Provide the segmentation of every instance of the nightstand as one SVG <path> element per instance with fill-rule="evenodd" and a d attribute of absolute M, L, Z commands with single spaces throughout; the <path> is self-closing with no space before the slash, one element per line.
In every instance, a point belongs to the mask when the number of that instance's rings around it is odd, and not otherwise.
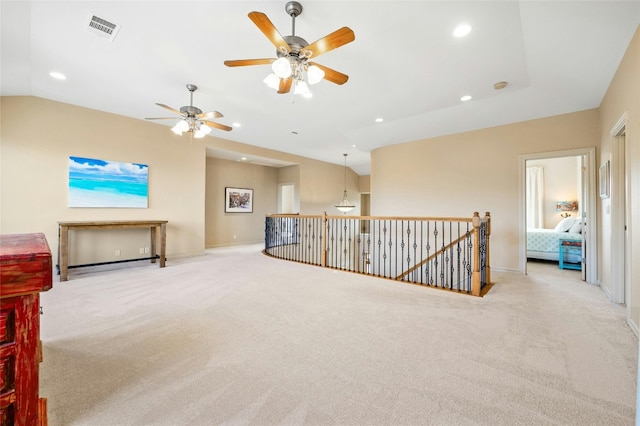
<path fill-rule="evenodd" d="M 566 254 L 575 254 L 582 258 L 582 240 L 559 239 L 559 269 L 566 269 L 581 270 L 582 263 L 567 263 L 564 259 Z"/>

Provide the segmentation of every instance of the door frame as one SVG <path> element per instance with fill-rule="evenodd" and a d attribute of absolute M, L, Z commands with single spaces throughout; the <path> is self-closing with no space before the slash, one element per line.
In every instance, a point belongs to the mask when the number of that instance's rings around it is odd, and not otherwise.
<path fill-rule="evenodd" d="M 292 200 L 293 208 L 293 212 L 287 212 L 287 214 L 298 213 L 300 212 L 299 205 L 299 201 L 297 191 L 297 185 L 293 182 L 284 182 L 278 184 L 277 201 L 277 210 L 278 214 L 284 213 L 282 208 L 283 200 L 283 187 L 292 187 L 292 194 L 293 198 Z"/>
<path fill-rule="evenodd" d="M 625 303 L 629 312 L 631 304 L 629 291 L 630 263 L 628 257 L 629 252 L 627 248 L 628 222 L 629 212 L 627 176 L 625 161 L 627 157 L 626 131 L 628 119 L 628 112 L 625 112 L 616 123 L 609 132 L 612 138 L 611 167 L 611 250 L 610 258 L 611 272 L 611 290 L 610 299 L 617 303 Z"/>
<path fill-rule="evenodd" d="M 596 147 L 589 147 L 567 150 L 545 152 L 519 155 L 519 264 L 520 273 L 527 274 L 526 243 L 527 245 L 526 222 L 526 161 L 531 160 L 565 157 L 581 156 L 585 158 L 584 164 L 586 176 L 584 180 L 587 187 L 582 189 L 585 196 L 584 202 L 587 217 L 584 237 L 585 275 L 586 283 L 597 284 L 597 249 L 596 244 L 597 240 L 596 231 L 597 218 L 596 199 Z"/>

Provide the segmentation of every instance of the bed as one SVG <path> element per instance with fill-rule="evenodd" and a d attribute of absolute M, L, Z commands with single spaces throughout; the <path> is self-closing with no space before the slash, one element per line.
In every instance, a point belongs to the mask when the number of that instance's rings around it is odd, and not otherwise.
<path fill-rule="evenodd" d="M 580 220 L 575 218 L 567 218 L 562 221 L 553 229 L 532 228 L 527 230 L 527 258 L 557 261 L 559 260 L 559 239 L 566 239 L 582 241 L 582 225 Z M 571 263 L 581 263 L 581 255 L 577 253 L 566 253 L 563 261 Z"/>

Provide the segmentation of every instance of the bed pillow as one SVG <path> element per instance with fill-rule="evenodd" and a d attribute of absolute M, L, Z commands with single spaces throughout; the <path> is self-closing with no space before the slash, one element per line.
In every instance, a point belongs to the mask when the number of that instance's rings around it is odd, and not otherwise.
<path fill-rule="evenodd" d="M 568 217 L 563 219 L 555 226 L 554 230 L 557 232 L 567 232 L 572 226 L 576 220 L 576 218 L 572 217 Z"/>
<path fill-rule="evenodd" d="M 577 219 L 571 227 L 568 232 L 573 233 L 581 233 L 582 229 L 582 221 L 581 219 Z"/>

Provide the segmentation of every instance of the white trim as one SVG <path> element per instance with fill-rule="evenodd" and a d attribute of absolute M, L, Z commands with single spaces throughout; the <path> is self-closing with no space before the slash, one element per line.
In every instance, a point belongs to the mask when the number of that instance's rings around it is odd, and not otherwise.
<path fill-rule="evenodd" d="M 626 149 L 625 136 L 629 112 L 625 112 L 611 129 L 609 133 L 612 137 L 611 150 L 611 199 L 610 203 L 611 209 L 611 228 L 610 241 L 611 251 L 609 259 L 611 278 L 611 300 L 616 303 L 625 303 L 629 311 L 631 304 L 631 300 L 625 300 L 631 295 L 625 295 L 626 289 L 625 283 L 626 267 L 625 255 L 626 251 L 625 226 L 626 204 L 625 200 L 627 196 L 626 191 L 620 191 L 626 187 L 625 164 Z"/>
<path fill-rule="evenodd" d="M 597 248 L 596 227 L 597 221 L 596 196 L 596 147 L 589 147 L 576 149 L 528 154 L 519 155 L 519 261 L 520 273 L 527 274 L 526 243 L 525 190 L 525 183 L 526 161 L 539 159 L 578 156 L 584 156 L 586 160 L 584 165 L 586 169 L 586 180 L 587 186 L 586 197 L 584 201 L 587 218 L 585 226 L 585 260 L 586 266 L 585 277 L 587 283 L 597 284 Z"/>
<path fill-rule="evenodd" d="M 628 112 L 625 112 L 611 129 L 609 133 L 613 136 L 621 136 L 624 134 L 628 120 Z"/>
<path fill-rule="evenodd" d="M 609 300 L 613 300 L 612 295 L 608 288 L 607 287 L 602 285 L 602 283 L 599 283 L 599 285 L 603 292 L 607 297 Z"/>
<path fill-rule="evenodd" d="M 635 334 L 636 338 L 640 338 L 640 331 L 636 326 L 631 320 L 630 318 L 627 318 L 627 323 L 633 332 Z"/>

